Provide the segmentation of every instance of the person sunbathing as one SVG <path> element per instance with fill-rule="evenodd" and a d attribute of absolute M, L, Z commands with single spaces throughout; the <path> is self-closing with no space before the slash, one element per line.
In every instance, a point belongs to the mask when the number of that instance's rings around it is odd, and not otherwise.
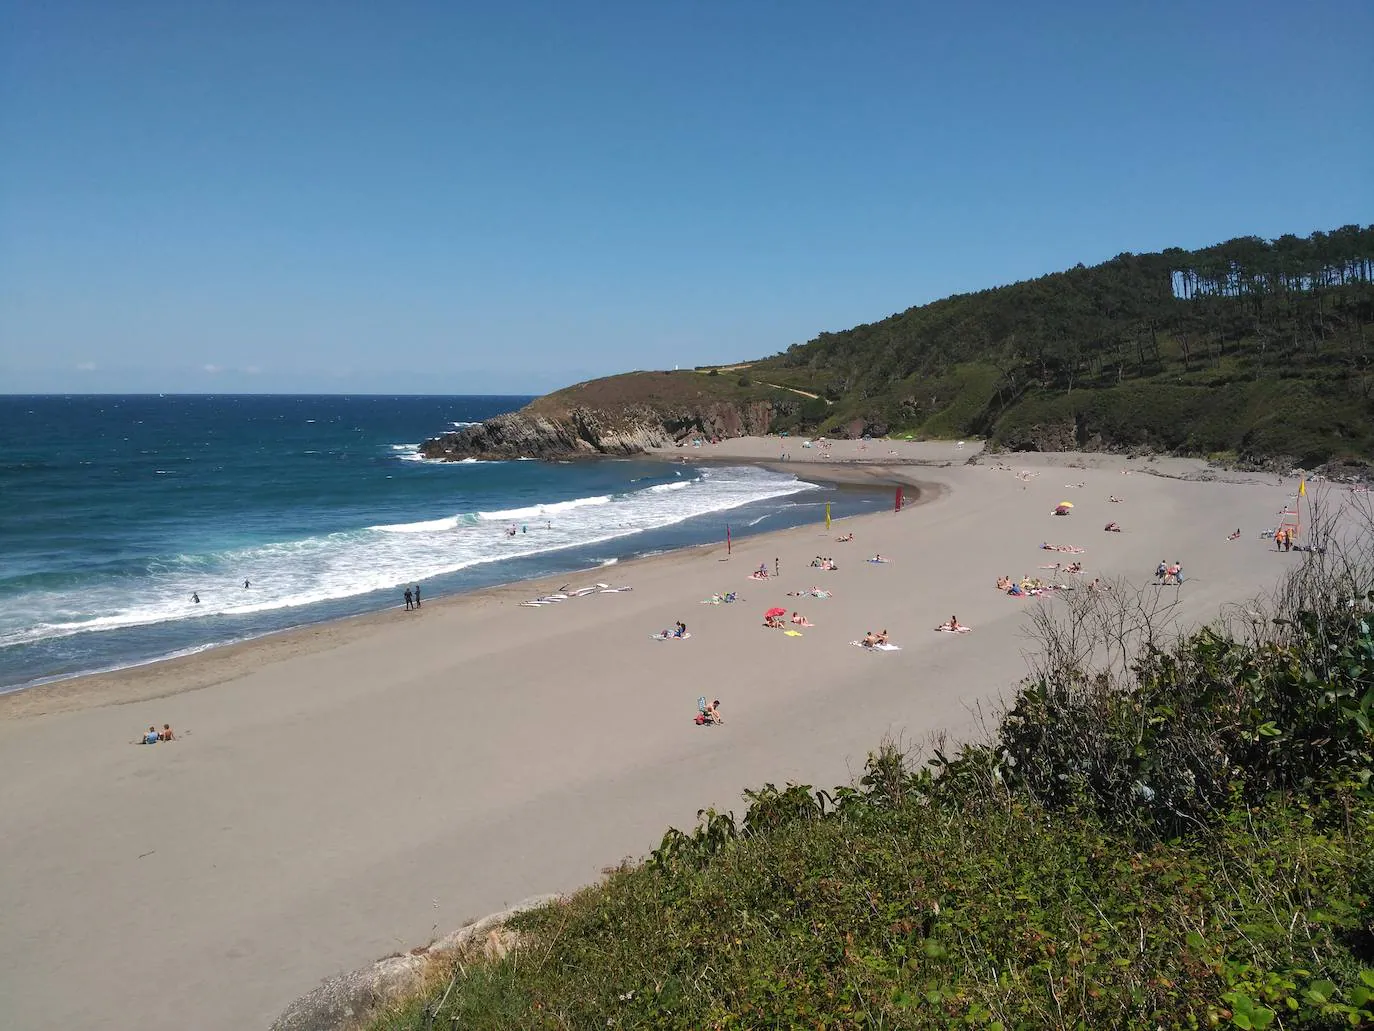
<path fill-rule="evenodd" d="M 707 725 L 718 725 L 723 724 L 724 720 L 719 711 L 720 701 L 714 700 L 706 705 L 701 712 Z"/>
<path fill-rule="evenodd" d="M 997 589 L 1003 592 L 1007 591 L 1011 584 L 1010 576 L 1002 576 L 997 579 L 996 584 Z"/>
<path fill-rule="evenodd" d="M 962 628 L 955 615 L 952 615 L 949 621 L 938 626 L 937 630 L 949 632 L 959 632 Z"/>
<path fill-rule="evenodd" d="M 1238 527 L 1234 532 L 1228 535 L 1228 540 L 1235 540 L 1240 538 L 1241 534 L 1241 531 Z"/>
<path fill-rule="evenodd" d="M 880 642 L 877 636 L 871 631 L 867 631 L 861 641 L 861 645 L 866 648 L 873 648 Z"/>
<path fill-rule="evenodd" d="M 848 542 L 852 542 L 854 539 L 854 535 L 852 531 L 846 535 L 836 538 L 836 541 L 841 543 Z"/>
<path fill-rule="evenodd" d="M 764 624 L 766 627 L 775 629 L 784 628 L 784 624 L 779 616 L 766 616 Z"/>
<path fill-rule="evenodd" d="M 1122 503 L 1122 499 L 1114 495 L 1110 495 L 1108 499 L 1109 503 Z"/>
<path fill-rule="evenodd" d="M 888 644 L 888 631 L 884 628 L 877 636 L 877 641 L 876 643 L 884 645 Z"/>
<path fill-rule="evenodd" d="M 1082 572 L 1082 562 L 1075 562 L 1066 568 L 1066 572 L 1070 574 L 1077 574 Z"/>
<path fill-rule="evenodd" d="M 687 632 L 687 628 L 685 623 L 678 621 L 675 626 L 673 636 L 679 638 L 685 637 Z"/>
<path fill-rule="evenodd" d="M 1104 528 L 1104 532 L 1121 532 L 1121 527 L 1114 521 L 1108 523 Z"/>
<path fill-rule="evenodd" d="M 173 731 L 169 724 L 164 723 L 163 729 L 158 734 L 159 741 L 166 742 L 175 740 L 175 736 Z"/>

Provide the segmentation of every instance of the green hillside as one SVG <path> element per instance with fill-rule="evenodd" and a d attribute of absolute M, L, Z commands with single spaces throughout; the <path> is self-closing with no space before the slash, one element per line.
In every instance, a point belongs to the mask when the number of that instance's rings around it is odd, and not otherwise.
<path fill-rule="evenodd" d="M 1201 250 L 1121 255 L 1107 262 L 927 304 L 847 331 L 824 334 L 746 367 L 752 379 L 820 394 L 828 404 L 794 405 L 779 427 L 846 434 L 980 435 L 1012 447 L 1146 447 L 1199 454 L 1223 452 L 1245 459 L 1289 458 L 1304 463 L 1367 457 L 1374 448 L 1374 338 L 1374 227 L 1353 225 L 1307 237 L 1241 238 Z"/>

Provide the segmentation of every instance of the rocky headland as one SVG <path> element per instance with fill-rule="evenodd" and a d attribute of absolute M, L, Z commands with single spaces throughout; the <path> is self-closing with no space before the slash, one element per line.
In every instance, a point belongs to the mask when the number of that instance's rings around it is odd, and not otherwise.
<path fill-rule="evenodd" d="M 631 373 L 592 381 L 541 397 L 523 409 L 425 441 L 419 451 L 427 458 L 451 461 L 467 460 L 555 459 L 636 454 L 695 437 L 722 438 L 769 433 L 780 419 L 794 418 L 804 398 L 780 388 L 689 371 Z"/>

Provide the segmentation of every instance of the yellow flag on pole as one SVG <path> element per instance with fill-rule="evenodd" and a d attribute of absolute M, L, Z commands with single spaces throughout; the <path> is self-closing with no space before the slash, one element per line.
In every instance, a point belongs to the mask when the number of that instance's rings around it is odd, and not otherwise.
<path fill-rule="evenodd" d="M 825 508 L 825 526 L 828 531 L 831 526 L 831 519 L 830 502 L 827 500 Z"/>
<path fill-rule="evenodd" d="M 1305 479 L 1300 481 L 1300 485 L 1299 487 L 1298 494 L 1301 498 L 1306 495 Z"/>

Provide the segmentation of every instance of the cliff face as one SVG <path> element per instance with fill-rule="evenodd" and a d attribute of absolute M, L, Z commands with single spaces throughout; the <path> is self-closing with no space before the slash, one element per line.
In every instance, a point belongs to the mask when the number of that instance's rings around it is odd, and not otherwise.
<path fill-rule="evenodd" d="M 727 437 L 767 433 L 774 413 L 769 401 L 742 402 L 710 402 L 702 404 L 629 404 L 610 406 L 578 406 L 553 410 L 538 404 L 424 442 L 419 449 L 425 457 L 450 461 L 530 458 L 549 459 L 633 454 L 693 437 Z"/>

